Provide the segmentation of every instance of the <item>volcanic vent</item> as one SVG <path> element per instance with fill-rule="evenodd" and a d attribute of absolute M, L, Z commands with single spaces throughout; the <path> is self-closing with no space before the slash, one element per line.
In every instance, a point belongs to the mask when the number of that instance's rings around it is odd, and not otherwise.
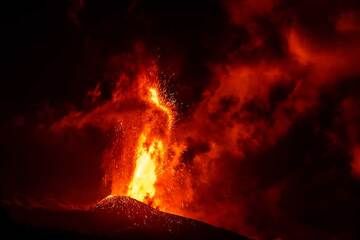
<path fill-rule="evenodd" d="M 189 239 L 243 239 L 245 240 L 246 238 L 224 230 L 215 228 L 209 225 L 190 219 L 162 212 L 136 200 L 129 197 L 115 196 L 109 196 L 98 203 L 95 207 L 95 212 L 100 215 L 110 215 L 117 219 L 111 227 L 113 231 L 120 231 L 125 225 L 128 231 L 138 231 L 147 233 L 151 236 L 158 235 L 162 238 L 168 236 L 171 240 L 172 238 Z"/>

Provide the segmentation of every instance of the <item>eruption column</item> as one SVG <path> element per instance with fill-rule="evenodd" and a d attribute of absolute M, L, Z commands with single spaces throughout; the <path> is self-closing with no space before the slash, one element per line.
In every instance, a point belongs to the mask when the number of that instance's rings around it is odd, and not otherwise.
<path fill-rule="evenodd" d="M 148 203 L 151 203 L 155 195 L 156 191 L 157 172 L 160 164 L 165 160 L 167 149 L 167 142 L 173 122 L 173 114 L 170 108 L 160 99 L 158 91 L 155 87 L 150 87 L 149 92 L 148 102 L 155 110 L 152 117 L 155 121 L 149 121 L 144 127 L 138 141 L 135 153 L 135 169 L 132 178 L 128 187 L 127 195 L 140 201 Z M 166 122 L 167 126 L 160 126 L 156 120 L 156 118 L 163 112 L 166 116 Z"/>

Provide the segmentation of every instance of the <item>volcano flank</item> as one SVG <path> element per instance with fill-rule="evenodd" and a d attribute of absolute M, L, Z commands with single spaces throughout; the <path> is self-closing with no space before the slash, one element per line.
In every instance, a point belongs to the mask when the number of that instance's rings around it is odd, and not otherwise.
<path fill-rule="evenodd" d="M 236 239 L 242 240 L 246 238 L 231 232 L 191 219 L 162 212 L 132 198 L 123 196 L 108 196 L 91 207 L 87 209 L 57 209 L 14 207 L 8 207 L 1 220 L 3 228 L 7 236 L 11 238 L 50 239 L 142 239 Z"/>

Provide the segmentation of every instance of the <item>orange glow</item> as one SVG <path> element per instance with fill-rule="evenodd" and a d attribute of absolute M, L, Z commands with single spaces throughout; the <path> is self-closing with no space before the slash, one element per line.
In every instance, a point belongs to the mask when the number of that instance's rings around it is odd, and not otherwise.
<path fill-rule="evenodd" d="M 167 126 L 165 126 L 166 131 L 164 135 L 156 134 L 158 129 L 164 127 L 158 125 L 155 121 L 147 123 L 146 124 L 138 140 L 135 156 L 135 169 L 130 183 L 128 187 L 127 195 L 140 201 L 147 203 L 152 203 L 156 192 L 155 186 L 157 179 L 157 173 L 160 163 L 165 161 L 166 153 L 166 138 L 171 133 L 167 132 L 171 129 L 173 118 L 172 110 L 160 99 L 158 91 L 154 86 L 149 89 L 149 95 L 148 102 L 156 109 L 166 114 L 167 118 Z M 152 117 L 156 118 L 159 115 L 154 112 Z"/>
<path fill-rule="evenodd" d="M 287 214 L 282 205 L 302 175 L 296 168 L 320 167 L 328 156 L 334 156 L 321 174 L 327 177 L 338 157 L 346 157 L 347 169 L 341 167 L 341 177 L 347 171 L 360 182 L 360 139 L 358 123 L 358 90 L 351 86 L 359 86 L 360 66 L 360 17 L 356 9 L 323 11 L 332 13 L 318 24 L 307 17 L 301 15 L 309 4 L 288 4 L 278 0 L 223 0 L 218 5 L 223 7 L 218 16 L 208 22 L 220 35 L 196 34 L 195 44 L 183 40 L 181 33 L 163 41 L 156 36 L 144 37 L 145 43 L 134 42 L 134 49 L 127 51 L 131 38 L 125 41 L 127 46 L 116 48 L 114 54 L 108 49 L 102 58 L 106 60 L 85 85 L 90 85 L 103 70 L 104 75 L 82 103 L 70 108 L 71 112 L 51 127 L 59 133 L 59 143 L 80 139 L 78 150 L 71 146 L 64 152 L 65 156 L 79 152 L 79 157 L 87 159 L 88 146 L 98 145 L 96 159 L 101 158 L 102 170 L 97 177 L 102 177 L 103 185 L 99 194 L 114 196 L 128 196 L 163 211 L 204 221 L 211 224 L 242 232 L 249 223 L 259 221 L 259 226 L 273 217 L 284 222 L 287 230 Z M 64 112 L 49 110 L 49 119 L 39 115 L 44 124 Z M 303 143 L 313 144 L 319 140 L 319 147 L 303 148 Z M 213 13 L 214 3 L 205 8 L 204 14 Z M 24 128 L 32 125 L 32 119 L 26 120 L 24 114 Z M 343 107 L 341 103 L 349 93 L 349 99 Z M 40 131 L 39 137 L 46 139 L 46 134 Z M 190 17 L 185 23 L 199 19 Z M 101 136 L 98 141 L 92 141 L 96 136 Z M 309 193 L 321 186 L 320 182 Z M 300 191 L 309 191 L 301 185 Z M 144 36 L 135 34 L 136 40 Z M 176 98 L 177 105 L 171 101 Z M 326 22 L 326 28 L 320 29 Z M 171 95 L 165 89 L 171 89 Z M 321 161 L 315 161 L 321 155 Z M 311 137 L 310 142 L 304 141 Z"/>
<path fill-rule="evenodd" d="M 136 199 L 140 201 L 144 201 L 145 199 L 154 197 L 155 193 L 155 183 L 157 179 L 156 170 L 157 162 L 163 158 L 164 154 L 163 144 L 161 140 L 155 140 L 151 142 L 150 146 L 147 146 L 147 138 L 146 134 L 142 134 L 139 139 L 138 147 L 136 155 L 136 168 L 134 172 L 133 178 L 129 186 L 127 195 Z"/>
<path fill-rule="evenodd" d="M 168 119 L 168 126 L 171 127 L 173 122 L 173 115 L 169 107 L 160 100 L 158 92 L 156 88 L 153 87 L 149 89 L 150 95 L 150 99 L 153 104 L 167 115 Z"/>

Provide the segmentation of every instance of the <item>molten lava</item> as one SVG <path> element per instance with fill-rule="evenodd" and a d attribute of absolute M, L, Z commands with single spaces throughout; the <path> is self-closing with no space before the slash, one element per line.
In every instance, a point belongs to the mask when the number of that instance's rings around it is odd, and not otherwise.
<path fill-rule="evenodd" d="M 156 188 L 155 186 L 157 179 L 157 172 L 160 164 L 165 161 L 166 153 L 166 142 L 171 130 L 173 119 L 173 113 L 168 105 L 160 99 L 158 91 L 154 86 L 149 89 L 149 94 L 148 103 L 157 111 L 153 112 L 152 118 L 156 118 L 159 114 L 164 113 L 166 114 L 167 121 L 167 126 L 159 126 L 155 121 L 151 121 L 145 124 L 144 128 L 138 140 L 135 156 L 135 169 L 130 183 L 128 187 L 127 195 L 140 201 L 147 203 L 151 203 L 156 192 Z"/>

